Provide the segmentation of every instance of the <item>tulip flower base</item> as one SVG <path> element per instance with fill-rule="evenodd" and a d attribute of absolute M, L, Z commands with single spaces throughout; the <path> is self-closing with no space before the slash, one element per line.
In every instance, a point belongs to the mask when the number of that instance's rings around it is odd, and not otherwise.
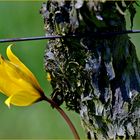
<path fill-rule="evenodd" d="M 60 106 L 64 101 L 68 109 L 76 112 L 80 115 L 85 132 L 88 139 L 108 140 L 111 139 L 125 139 L 140 138 L 140 83 L 140 65 L 136 53 L 134 44 L 130 40 L 129 35 L 115 35 L 110 36 L 109 32 L 126 31 L 126 26 L 125 13 L 127 9 L 130 14 L 130 22 L 133 27 L 133 19 L 136 12 L 134 7 L 136 2 L 129 0 L 131 1 L 119 0 L 121 1 L 93 0 L 68 0 L 70 1 L 64 0 L 48 0 L 45 4 L 44 2 L 40 11 L 44 19 L 46 35 L 76 35 L 77 37 L 69 38 L 65 38 L 50 40 L 48 42 L 44 58 L 45 69 L 49 74 L 49 78 L 53 87 L 52 100 Z M 108 32 L 109 34 L 105 36 L 100 36 L 94 37 L 92 33 Z"/>

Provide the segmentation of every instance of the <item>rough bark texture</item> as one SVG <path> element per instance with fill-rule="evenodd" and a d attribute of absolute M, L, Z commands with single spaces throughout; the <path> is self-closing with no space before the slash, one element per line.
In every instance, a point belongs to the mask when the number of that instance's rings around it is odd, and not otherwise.
<path fill-rule="evenodd" d="M 65 0 L 48 0 L 46 4 L 44 2 L 40 11 L 43 16 L 45 25 L 46 35 L 76 35 L 80 37 L 49 40 L 45 53 L 45 70 L 51 74 L 51 82 L 53 89 L 52 98 L 56 103 L 60 105 L 65 102 L 67 108 L 76 112 L 80 115 L 84 129 L 88 139 L 116 139 L 118 138 L 123 139 L 140 138 L 140 93 L 140 65 L 136 54 L 135 47 L 128 36 L 129 35 L 102 36 L 93 37 L 93 33 L 98 32 L 105 32 L 126 31 L 126 23 L 124 13 L 127 8 L 130 12 L 130 17 L 131 25 L 135 13 L 134 2 L 128 1 L 118 1 L 92 0 L 73 0 L 69 1 Z"/>

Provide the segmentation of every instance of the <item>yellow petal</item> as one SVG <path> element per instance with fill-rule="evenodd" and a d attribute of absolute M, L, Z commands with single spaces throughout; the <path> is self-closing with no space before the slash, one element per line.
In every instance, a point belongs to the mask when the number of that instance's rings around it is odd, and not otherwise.
<path fill-rule="evenodd" d="M 41 90 L 40 86 L 37 80 L 33 74 L 20 60 L 12 53 L 11 48 L 12 45 L 9 45 L 7 49 L 7 55 L 10 61 L 15 64 L 27 74 L 31 79 L 36 87 Z"/>
<path fill-rule="evenodd" d="M 12 104 L 18 106 L 26 106 L 31 105 L 31 104 L 40 100 L 44 97 L 44 94 L 42 90 L 35 77 L 27 67 L 13 54 L 10 48 L 12 46 L 9 46 L 8 50 L 7 48 L 7 54 L 9 58 L 12 61 L 9 61 L 0 56 L 0 92 L 4 93 L 5 95 L 9 97 L 5 102 L 8 106 L 9 108 L 11 103 Z"/>
<path fill-rule="evenodd" d="M 40 95 L 36 93 L 36 96 L 35 93 L 28 91 L 21 91 L 17 93 L 10 96 L 5 102 L 5 103 L 9 108 L 11 103 L 12 104 L 18 106 L 28 106 L 36 102 L 37 100 L 38 102 L 41 98 L 41 96 L 38 96 Z"/>
<path fill-rule="evenodd" d="M 16 89 L 18 88 L 14 86 L 14 84 L 9 77 L 6 72 L 4 68 L 3 62 L 4 64 L 3 60 L 4 61 L 0 56 L 0 62 L 1 60 L 0 67 L 0 91 L 5 94 L 5 95 L 10 96 L 9 92 L 13 89 L 16 88 Z"/>
<path fill-rule="evenodd" d="M 10 108 L 10 99 L 11 101 L 10 96 L 9 98 L 5 100 L 5 104 L 9 107 L 7 108 Z"/>
<path fill-rule="evenodd" d="M 38 92 L 31 84 L 21 79 L 17 80 L 12 81 L 14 80 L 12 80 L 7 76 L 4 77 L 4 75 L 7 75 L 3 73 L 0 75 L 0 91 L 7 96 L 10 96 L 16 93 L 17 91 L 18 93 L 21 89 L 23 90 L 25 90 L 29 91 L 27 90 L 34 92 Z M 1 69 L 0 71 L 1 73 Z"/>
<path fill-rule="evenodd" d="M 0 91 L 5 94 L 5 95 L 10 96 L 20 91 L 21 90 L 25 90 L 33 92 L 38 92 L 38 94 L 40 94 L 43 92 L 38 89 L 34 87 L 33 82 L 28 76 L 28 75 L 21 70 L 21 69 L 10 62 L 2 58 L 0 58 L 1 63 L 0 66 Z"/>
<path fill-rule="evenodd" d="M 17 80 L 23 80 L 33 85 L 34 85 L 34 81 L 32 81 L 28 75 L 17 66 L 14 64 L 6 60 L 4 60 L 2 67 L 3 65 L 3 71 L 4 69 L 9 78 L 11 78 L 11 81 L 12 79 L 14 83 L 14 80 L 17 84 Z"/>
<path fill-rule="evenodd" d="M 51 77 L 50 73 L 47 73 L 47 80 L 50 81 L 51 81 Z"/>

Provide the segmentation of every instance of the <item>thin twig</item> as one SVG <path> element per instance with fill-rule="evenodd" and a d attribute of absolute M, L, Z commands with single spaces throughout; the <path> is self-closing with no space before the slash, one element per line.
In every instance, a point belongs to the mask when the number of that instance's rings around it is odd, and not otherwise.
<path fill-rule="evenodd" d="M 61 115 L 65 120 L 69 126 L 76 140 L 80 140 L 80 138 L 73 124 L 65 112 L 52 100 L 45 96 L 44 99 L 46 101 L 52 105 Z"/>
<path fill-rule="evenodd" d="M 51 36 L 38 36 L 32 37 L 18 38 L 12 38 L 4 39 L 0 39 L 0 43 L 11 42 L 28 41 L 41 40 L 49 39 L 64 38 L 73 37 L 77 37 L 88 36 L 86 35 L 68 35 L 64 36 L 58 35 L 53 35 Z M 107 31 L 109 32 L 93 32 L 93 34 L 89 36 L 98 37 L 105 37 L 119 35 L 127 34 L 140 33 L 140 30 L 128 30 L 124 31 L 112 32 Z"/>

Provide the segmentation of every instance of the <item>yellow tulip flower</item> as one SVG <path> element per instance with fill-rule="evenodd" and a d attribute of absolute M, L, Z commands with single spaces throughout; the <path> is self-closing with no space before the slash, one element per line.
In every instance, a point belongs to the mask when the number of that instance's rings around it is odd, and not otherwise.
<path fill-rule="evenodd" d="M 67 115 L 65 113 L 54 101 L 50 99 L 46 96 L 45 95 L 39 84 L 37 80 L 31 71 L 14 55 L 11 50 L 11 45 L 9 45 L 7 49 L 7 56 L 9 60 L 4 59 L 0 54 L 0 91 L 8 97 L 5 102 L 8 107 L 10 107 L 11 104 L 18 106 L 28 106 L 38 101 L 44 100 L 51 104 L 53 107 L 57 109 L 57 110 L 62 116 L 65 120 L 69 126 L 75 138 L 75 139 L 80 140 L 80 138 L 74 126 Z M 48 80 L 51 80 L 51 76 L 48 72 Z"/>
<path fill-rule="evenodd" d="M 50 99 L 46 96 L 45 95 L 39 84 L 37 80 L 31 71 L 14 55 L 11 50 L 11 45 L 9 45 L 6 52 L 9 60 L 4 59 L 0 54 L 0 91 L 8 97 L 5 102 L 8 107 L 10 107 L 11 104 L 18 106 L 28 106 L 38 101 L 44 100 L 51 104 L 53 107 L 57 109 L 57 110 L 62 116 L 65 120 L 69 126 L 75 138 L 75 139 L 79 140 L 80 138 L 74 126 L 69 118 L 66 114 L 54 101 Z M 48 80 L 51 80 L 51 76 L 48 72 Z"/>
<path fill-rule="evenodd" d="M 37 80 L 33 74 L 18 58 L 12 53 L 11 49 L 11 45 L 9 45 L 7 49 L 7 55 L 9 60 L 4 59 L 1 55 L 0 58 L 0 92 L 1 92 L 7 96 L 8 96 L 8 99 L 5 101 L 6 105 L 10 106 L 10 104 L 12 104 L 18 106 L 27 106 L 32 104 L 38 101 L 43 100 L 44 96 L 45 96 Z"/>

